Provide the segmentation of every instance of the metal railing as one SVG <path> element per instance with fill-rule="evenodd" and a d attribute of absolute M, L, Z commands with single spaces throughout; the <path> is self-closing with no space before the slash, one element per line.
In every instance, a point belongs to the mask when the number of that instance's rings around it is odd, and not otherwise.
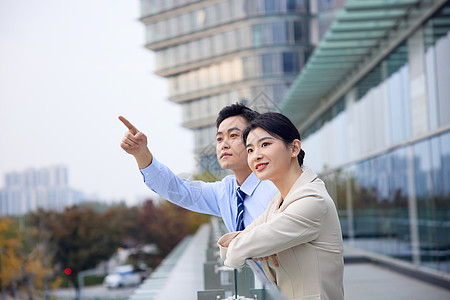
<path fill-rule="evenodd" d="M 224 266 L 219 254 L 219 250 L 216 243 L 220 236 L 227 232 L 224 226 L 219 219 L 212 218 L 211 223 L 209 241 L 207 251 L 207 260 L 204 264 L 204 290 L 197 293 L 197 300 L 226 300 L 236 299 L 245 300 L 285 300 L 286 298 L 281 293 L 276 285 L 267 278 L 259 265 L 251 259 L 246 260 L 246 266 L 238 269 L 229 268 Z"/>

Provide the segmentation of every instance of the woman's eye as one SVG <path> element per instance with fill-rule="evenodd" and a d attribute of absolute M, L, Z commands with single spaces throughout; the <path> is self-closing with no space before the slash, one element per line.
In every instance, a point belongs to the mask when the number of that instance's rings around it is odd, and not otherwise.
<path fill-rule="evenodd" d="M 222 141 L 222 138 L 217 138 L 216 141 L 218 142 Z"/>
<path fill-rule="evenodd" d="M 263 142 L 265 143 L 262 143 L 262 147 L 264 147 L 269 145 L 271 144 L 267 142 Z"/>
<path fill-rule="evenodd" d="M 252 149 L 247 149 L 247 152 L 250 153 L 254 150 Z"/>

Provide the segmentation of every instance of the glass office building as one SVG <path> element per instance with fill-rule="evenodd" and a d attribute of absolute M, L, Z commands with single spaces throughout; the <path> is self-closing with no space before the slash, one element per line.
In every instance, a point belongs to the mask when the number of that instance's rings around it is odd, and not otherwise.
<path fill-rule="evenodd" d="M 450 274 L 450 1 L 401 0 L 397 1 L 359 1 L 349 0 L 332 23 L 281 105 L 284 112 L 296 123 L 302 135 L 302 145 L 306 153 L 305 164 L 320 174 L 337 203 L 344 236 L 351 245 L 376 253 L 389 256 Z"/>
<path fill-rule="evenodd" d="M 183 114 L 183 126 L 194 130 L 195 150 L 200 159 L 200 171 L 206 169 L 219 170 L 215 154 L 215 120 L 220 109 L 227 105 L 245 100 L 251 107 L 260 106 L 269 110 L 278 105 L 281 101 L 312 50 L 309 25 L 310 20 L 309 1 L 299 0 L 204 0 L 141 0 L 142 20 L 146 28 L 146 47 L 155 52 L 156 62 L 156 74 L 167 78 L 169 83 L 169 100 L 181 104 Z"/>

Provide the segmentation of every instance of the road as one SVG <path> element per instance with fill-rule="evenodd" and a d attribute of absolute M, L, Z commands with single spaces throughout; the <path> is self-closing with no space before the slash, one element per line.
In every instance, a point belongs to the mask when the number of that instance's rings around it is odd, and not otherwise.
<path fill-rule="evenodd" d="M 87 300 L 100 299 L 123 300 L 127 299 L 134 291 L 138 286 L 120 288 L 116 289 L 109 289 L 101 285 L 97 285 L 93 286 L 84 287 L 83 294 L 83 298 L 81 299 Z M 51 291 L 51 295 L 55 296 L 59 300 L 70 300 L 75 299 L 75 289 L 71 288 L 69 289 L 60 289 Z"/>

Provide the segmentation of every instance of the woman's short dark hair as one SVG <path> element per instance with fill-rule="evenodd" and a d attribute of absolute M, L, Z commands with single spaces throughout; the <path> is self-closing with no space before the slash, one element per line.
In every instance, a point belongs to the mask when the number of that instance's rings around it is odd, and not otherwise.
<path fill-rule="evenodd" d="M 237 104 L 232 104 L 221 109 L 216 120 L 216 127 L 219 128 L 220 124 L 226 119 L 230 117 L 237 116 L 241 116 L 247 120 L 249 123 L 259 115 L 259 113 L 249 108 L 243 104 L 239 103 L 235 103 Z"/>
<path fill-rule="evenodd" d="M 296 139 L 301 140 L 300 134 L 294 124 L 287 117 L 280 113 L 272 112 L 267 112 L 260 115 L 253 120 L 248 127 L 244 130 L 243 135 L 244 144 L 246 144 L 247 139 L 249 132 L 257 128 L 260 128 L 266 131 L 271 135 L 282 140 L 286 146 L 292 143 Z M 305 153 L 302 148 L 298 156 L 297 156 L 300 166 L 302 166 L 305 155 Z"/>

